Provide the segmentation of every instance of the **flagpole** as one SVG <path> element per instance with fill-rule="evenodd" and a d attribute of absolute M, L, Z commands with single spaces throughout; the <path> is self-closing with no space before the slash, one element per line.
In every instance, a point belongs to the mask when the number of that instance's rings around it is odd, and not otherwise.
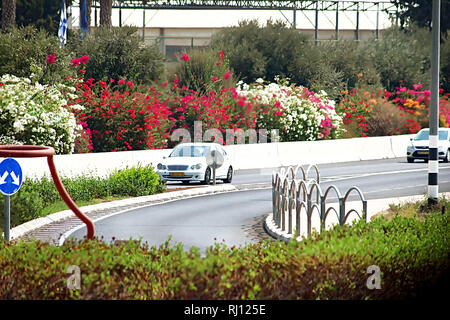
<path fill-rule="evenodd" d="M 65 0 L 62 0 L 62 5 L 60 19 L 60 23 L 58 31 L 58 38 L 60 41 L 60 45 L 62 49 L 66 43 L 67 37 L 67 18 L 66 5 Z"/>

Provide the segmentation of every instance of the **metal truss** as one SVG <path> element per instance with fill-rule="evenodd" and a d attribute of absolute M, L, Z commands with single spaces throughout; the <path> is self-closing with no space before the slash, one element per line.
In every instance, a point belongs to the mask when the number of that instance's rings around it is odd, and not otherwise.
<path fill-rule="evenodd" d="M 222 9 L 277 10 L 324 11 L 335 11 L 338 4 L 340 11 L 383 11 L 389 13 L 394 13 L 398 11 L 397 7 L 394 3 L 384 0 L 374 0 L 372 1 L 366 0 L 299 0 L 295 1 L 291 0 L 113 0 L 113 8 L 130 9 Z M 92 6 L 99 9 L 99 1 L 94 0 Z M 82 2 L 80 0 L 73 2 Z"/>

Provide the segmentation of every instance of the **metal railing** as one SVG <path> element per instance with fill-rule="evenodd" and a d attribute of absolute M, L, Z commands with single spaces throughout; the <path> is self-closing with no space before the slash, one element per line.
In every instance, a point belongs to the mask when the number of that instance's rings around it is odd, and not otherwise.
<path fill-rule="evenodd" d="M 347 190 L 344 197 L 336 186 L 331 185 L 323 193 L 320 184 L 320 176 L 318 167 L 315 165 L 309 165 L 305 170 L 303 166 L 289 167 L 286 171 L 283 167 L 279 172 L 272 174 L 272 191 L 273 221 L 277 227 L 291 235 L 303 235 L 302 228 L 306 220 L 306 233 L 308 237 L 313 231 L 313 219 L 320 222 L 319 232 L 323 231 L 330 213 L 335 213 L 339 225 L 344 225 L 353 212 L 360 218 L 367 222 L 367 201 L 359 188 L 354 186 Z M 361 212 L 355 209 L 347 210 L 346 203 L 352 193 L 356 193 L 361 201 L 362 205 Z M 333 207 L 329 201 L 332 193 L 336 194 L 338 201 L 338 208 Z M 315 178 L 308 178 L 311 170 L 315 171 Z M 300 180 L 296 177 L 301 173 Z"/>

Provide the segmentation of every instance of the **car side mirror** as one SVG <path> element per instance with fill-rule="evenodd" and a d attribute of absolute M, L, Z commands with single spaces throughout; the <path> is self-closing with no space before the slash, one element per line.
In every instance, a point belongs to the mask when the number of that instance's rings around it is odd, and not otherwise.
<path fill-rule="evenodd" d="M 166 156 L 163 156 L 163 159 L 166 159 Z"/>
<path fill-rule="evenodd" d="M 411 141 L 414 139 L 412 138 L 408 139 Z"/>

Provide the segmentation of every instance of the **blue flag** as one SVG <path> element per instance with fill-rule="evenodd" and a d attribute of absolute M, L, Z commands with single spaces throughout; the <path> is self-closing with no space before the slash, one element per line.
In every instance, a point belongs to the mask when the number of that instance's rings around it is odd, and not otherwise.
<path fill-rule="evenodd" d="M 87 36 L 87 24 L 86 7 L 86 0 L 81 0 L 83 1 L 83 5 L 80 20 L 80 28 L 82 32 L 82 38 Z"/>
<path fill-rule="evenodd" d="M 61 15 L 60 19 L 60 23 L 58 31 L 58 39 L 59 39 L 61 43 L 61 47 L 66 44 L 67 36 L 67 16 L 66 9 L 65 0 L 63 0 L 62 3 Z"/>

